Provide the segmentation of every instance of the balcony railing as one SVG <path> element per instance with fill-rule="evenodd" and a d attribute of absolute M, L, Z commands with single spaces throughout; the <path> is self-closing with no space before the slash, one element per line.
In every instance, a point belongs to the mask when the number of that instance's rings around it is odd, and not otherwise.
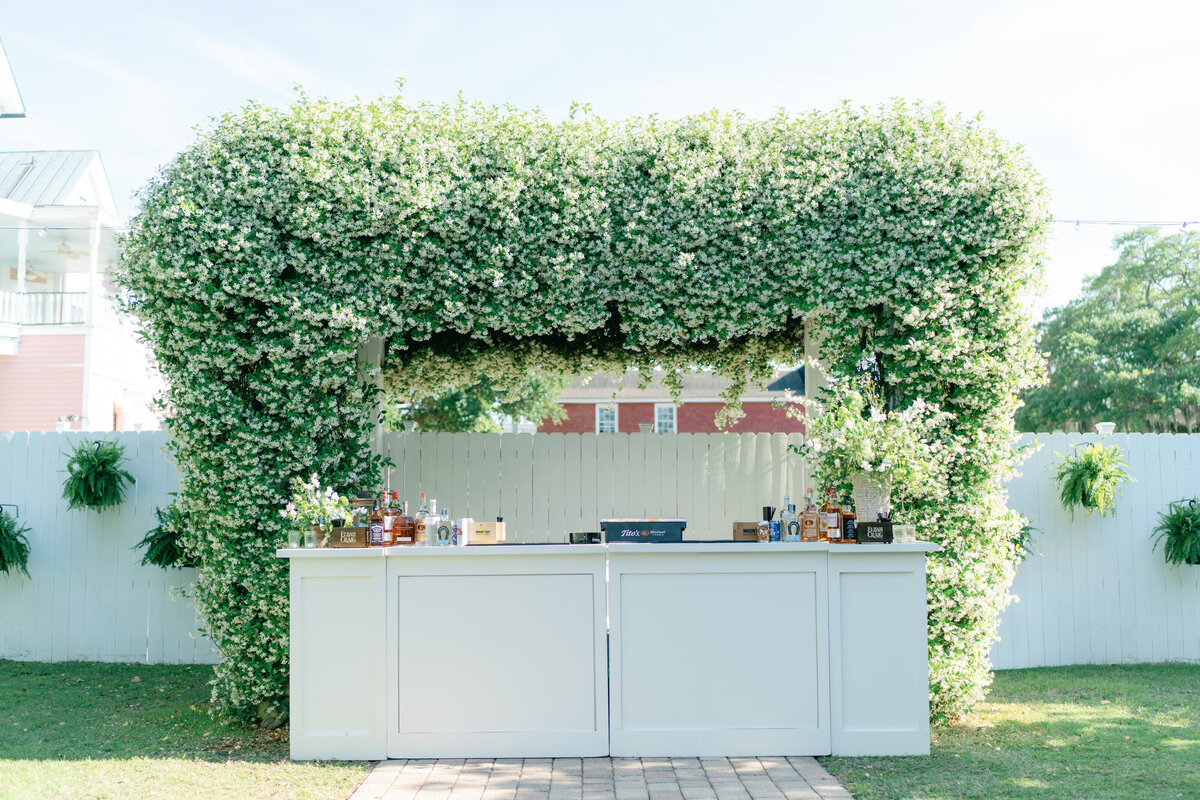
<path fill-rule="evenodd" d="M 0 291 L 0 322 L 32 326 L 61 325 L 82 325 L 87 323 L 88 292 L 31 292 L 21 293 L 9 291 Z M 96 299 L 94 310 L 96 325 L 116 329 L 124 328 L 126 323 L 113 307 L 111 297 L 99 294 Z"/>

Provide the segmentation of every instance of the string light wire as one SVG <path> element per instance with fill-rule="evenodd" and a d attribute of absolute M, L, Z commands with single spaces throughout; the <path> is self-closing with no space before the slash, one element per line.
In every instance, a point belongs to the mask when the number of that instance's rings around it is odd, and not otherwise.
<path fill-rule="evenodd" d="M 1114 220 L 1062 218 L 1056 218 L 1052 221 L 1058 224 L 1072 225 L 1078 228 L 1085 225 L 1092 226 L 1138 227 L 1177 228 L 1185 230 L 1190 226 L 1200 226 L 1200 220 Z M 0 230 L 13 231 L 25 229 L 43 236 L 50 232 L 81 231 L 90 231 L 92 226 L 35 225 L 23 226 L 0 225 Z M 129 225 L 116 225 L 114 226 L 101 226 L 102 230 L 117 232 L 127 232 L 131 229 Z"/>

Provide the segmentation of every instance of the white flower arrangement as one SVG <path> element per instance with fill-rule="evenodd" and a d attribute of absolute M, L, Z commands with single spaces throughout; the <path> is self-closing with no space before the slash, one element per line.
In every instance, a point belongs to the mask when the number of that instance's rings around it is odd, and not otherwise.
<path fill-rule="evenodd" d="M 293 522 L 301 522 L 319 528 L 327 533 L 332 531 L 335 521 L 351 518 L 354 512 L 348 499 L 342 496 L 329 486 L 322 488 L 318 475 L 314 472 L 307 481 L 297 478 L 292 479 L 291 484 L 293 491 L 292 498 L 279 513 L 283 519 Z"/>
<path fill-rule="evenodd" d="M 910 498 L 933 500 L 944 497 L 944 468 L 937 458 L 936 437 L 938 430 L 950 421 L 951 415 L 918 398 L 901 410 L 887 411 L 866 380 L 858 380 L 859 389 L 849 380 L 830 380 L 825 401 L 807 400 L 803 410 L 806 427 L 805 441 L 795 448 L 808 462 L 819 485 L 837 485 L 846 483 L 856 474 L 869 475 L 885 486 L 900 489 Z"/>

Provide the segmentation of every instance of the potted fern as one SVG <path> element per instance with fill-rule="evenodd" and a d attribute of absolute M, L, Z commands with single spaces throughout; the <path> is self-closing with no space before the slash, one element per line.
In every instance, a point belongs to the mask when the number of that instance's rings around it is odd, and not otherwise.
<path fill-rule="evenodd" d="M 67 500 L 69 509 L 87 508 L 100 511 L 119 505 L 124 501 L 127 487 L 135 482 L 133 476 L 123 468 L 125 448 L 115 442 L 106 441 L 80 442 L 75 445 L 67 464 L 68 476 L 63 486 L 63 499 Z"/>
<path fill-rule="evenodd" d="M 20 572 L 29 577 L 27 566 L 30 550 L 29 542 L 26 535 L 29 531 L 28 527 L 19 521 L 16 516 L 0 508 L 0 572 L 7 573 Z"/>
<path fill-rule="evenodd" d="M 1068 455 L 1056 454 L 1061 460 L 1057 468 L 1056 480 L 1060 493 L 1060 501 L 1064 509 L 1070 511 L 1073 518 L 1076 507 L 1082 507 L 1089 513 L 1097 510 L 1102 516 L 1113 510 L 1120 485 L 1134 480 L 1128 473 L 1129 465 L 1124 460 L 1124 452 L 1119 446 L 1102 444 L 1098 442 L 1087 445 L 1073 445 L 1076 454 Z"/>
<path fill-rule="evenodd" d="M 1159 514 L 1159 522 L 1154 531 L 1154 550 L 1161 542 L 1167 563 L 1179 565 L 1200 565 L 1200 506 L 1196 498 L 1185 501 L 1181 500 L 1170 504 L 1167 511 Z"/>

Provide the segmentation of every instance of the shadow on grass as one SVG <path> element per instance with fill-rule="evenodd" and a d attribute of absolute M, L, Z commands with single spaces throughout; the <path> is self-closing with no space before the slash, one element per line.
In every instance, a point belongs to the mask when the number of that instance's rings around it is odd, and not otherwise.
<path fill-rule="evenodd" d="M 208 714 L 210 665 L 132 665 L 124 664 L 11 662 L 0 660 L 0 760 L 50 760 L 160 758 L 182 758 L 206 761 L 277 762 L 289 760 L 286 728 L 267 733 L 251 726 L 220 724 Z"/>
<path fill-rule="evenodd" d="M 931 756 L 915 758 L 830 758 L 821 760 L 861 800 L 928 800 L 932 798 L 1005 798 L 1137 800 L 1200 798 L 1200 666 L 1172 664 L 1104 667 L 1074 667 L 1000 672 L 990 699 L 963 724 L 934 730 Z"/>

